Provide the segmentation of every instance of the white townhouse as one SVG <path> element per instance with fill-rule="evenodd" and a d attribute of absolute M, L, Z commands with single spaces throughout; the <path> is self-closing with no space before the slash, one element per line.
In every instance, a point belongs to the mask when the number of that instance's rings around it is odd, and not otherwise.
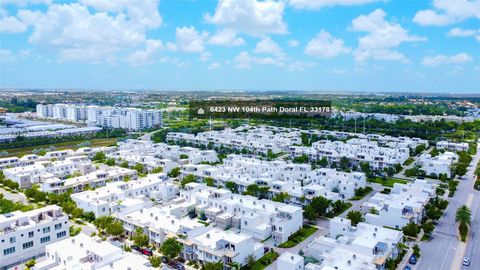
<path fill-rule="evenodd" d="M 117 213 L 113 214 L 114 217 L 122 222 L 125 230 L 126 235 L 134 235 L 137 229 L 141 229 L 145 234 L 149 236 L 150 243 L 157 247 L 159 247 L 167 238 L 172 237 L 181 236 L 188 239 L 192 236 L 209 230 L 210 228 L 201 223 L 196 219 L 192 219 L 186 215 L 194 209 L 194 203 L 182 202 L 183 203 L 173 204 L 165 206 L 156 206 L 148 208 L 144 208 L 130 213 Z"/>
<path fill-rule="evenodd" d="M 355 196 L 355 190 L 357 189 L 366 187 L 367 183 L 365 174 L 362 172 L 347 172 L 337 171 L 336 169 L 322 168 L 320 169 L 314 170 L 308 173 L 306 179 L 304 180 L 304 184 L 307 183 L 317 184 L 321 186 L 326 187 L 329 191 L 333 192 L 338 193 L 341 199 L 349 199 Z"/>
<path fill-rule="evenodd" d="M 248 262 L 248 257 L 253 256 L 257 260 L 263 256 L 264 252 L 264 245 L 254 240 L 251 235 L 243 233 L 238 233 L 231 231 L 227 231 L 216 228 L 212 228 L 209 230 L 191 237 L 187 240 L 183 240 L 184 248 L 182 255 L 187 260 L 197 261 L 201 264 L 204 264 L 208 262 L 223 262 L 226 267 L 235 263 L 241 266 L 245 266 Z"/>
<path fill-rule="evenodd" d="M 425 180 L 416 180 L 415 182 L 404 184 L 395 183 L 389 195 L 387 194 L 377 193 L 366 202 L 362 203 L 362 210 L 366 213 L 365 218 L 366 222 L 374 225 L 391 227 L 396 229 L 400 229 L 411 222 L 416 224 L 420 223 L 424 215 L 424 208 L 429 201 L 435 194 L 435 188 L 432 184 Z M 373 208 L 376 210 L 376 214 L 369 212 Z"/>
<path fill-rule="evenodd" d="M 212 188 L 194 183 L 190 183 L 185 190 L 180 191 L 180 198 L 194 202 L 197 212 L 203 212 L 217 224 L 220 228 L 233 228 L 244 233 L 251 235 L 256 239 L 261 241 L 271 236 L 275 244 L 279 244 L 288 240 L 288 237 L 300 229 L 303 224 L 303 211 L 301 207 L 293 206 L 264 199 L 260 200 L 255 197 L 233 194 L 228 190 Z"/>
<path fill-rule="evenodd" d="M 469 147 L 469 144 L 465 142 L 461 143 L 458 143 L 446 141 L 440 141 L 436 143 L 436 147 L 439 149 L 446 149 L 446 150 L 459 152 L 460 151 L 467 151 Z"/>
<path fill-rule="evenodd" d="M 85 156 L 73 156 L 63 159 L 65 160 L 50 161 L 46 160 L 34 162 L 32 165 L 12 167 L 14 168 L 3 169 L 3 172 L 6 178 L 16 182 L 23 188 L 29 188 L 32 184 L 39 183 L 46 179 L 53 177 L 58 177 L 63 178 L 75 173 L 86 174 L 95 170 L 95 167 L 89 159 Z"/>
<path fill-rule="evenodd" d="M 72 199 L 76 202 L 78 207 L 83 209 L 86 212 L 93 212 L 96 217 L 118 213 L 125 214 L 149 207 L 151 206 L 151 199 L 166 202 L 176 197 L 178 191 L 178 187 L 167 181 L 167 176 L 163 173 L 149 175 L 146 177 L 126 182 L 120 181 L 109 183 L 104 187 L 93 190 L 89 190 L 71 195 Z"/>
<path fill-rule="evenodd" d="M 361 222 L 356 227 L 352 226 L 350 220 L 338 217 L 336 217 L 330 220 L 330 229 L 328 237 L 320 236 L 307 246 L 306 250 L 306 254 L 314 257 L 320 261 L 317 263 L 308 263 L 304 268 L 310 270 L 323 270 L 340 269 L 345 270 L 368 269 L 375 270 L 380 269 L 384 269 L 387 258 L 396 259 L 400 251 L 398 247 L 401 242 L 403 237 L 403 232 Z"/>
<path fill-rule="evenodd" d="M 8 266 L 33 257 L 38 256 L 44 253 L 46 245 L 69 237 L 69 224 L 68 216 L 63 213 L 60 207 L 53 205 L 26 212 L 17 211 L 1 215 L 0 216 L 0 267 Z"/>
<path fill-rule="evenodd" d="M 52 177 L 41 181 L 40 185 L 41 191 L 56 193 L 63 193 L 70 190 L 74 193 L 83 191 L 86 187 L 93 188 L 103 187 L 110 182 L 124 181 L 128 179 L 136 180 L 138 176 L 138 172 L 135 170 L 114 166 L 100 165 L 99 169 L 87 174 L 75 177 L 65 179 L 61 179 L 57 177 Z"/>
<path fill-rule="evenodd" d="M 297 254 L 291 253 L 287 251 L 280 255 L 275 263 L 276 263 L 276 269 L 279 270 L 303 270 L 305 269 L 304 264 L 304 257 Z"/>
<path fill-rule="evenodd" d="M 67 269 L 90 270 L 147 270 L 154 269 L 146 257 L 141 255 L 123 251 L 121 248 L 107 241 L 103 241 L 97 237 L 90 237 L 80 232 L 77 236 L 54 243 L 46 246 L 46 259 L 36 263 L 32 270 L 56 270 Z"/>
<path fill-rule="evenodd" d="M 447 152 L 441 153 L 437 156 L 433 157 L 427 153 L 423 154 L 415 161 L 415 165 L 419 165 L 423 171 L 425 171 L 426 175 L 437 177 L 441 174 L 447 175 L 450 178 L 452 174 L 451 170 L 453 164 L 458 161 L 458 155 L 453 152 L 445 151 Z"/>

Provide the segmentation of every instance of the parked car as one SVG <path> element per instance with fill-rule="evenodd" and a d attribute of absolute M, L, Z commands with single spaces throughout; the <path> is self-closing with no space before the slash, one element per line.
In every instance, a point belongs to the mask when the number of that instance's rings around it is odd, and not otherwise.
<path fill-rule="evenodd" d="M 466 257 L 464 257 L 462 261 L 462 265 L 467 266 L 468 266 L 472 263 L 471 262 L 470 258 Z"/>
<path fill-rule="evenodd" d="M 143 254 L 149 256 L 153 256 L 153 251 L 151 249 L 145 248 L 143 248 L 139 251 Z"/>
<path fill-rule="evenodd" d="M 184 265 L 180 262 L 176 260 L 171 260 L 173 261 L 170 261 L 169 265 L 175 269 L 178 270 L 185 270 L 185 269 Z"/>
<path fill-rule="evenodd" d="M 404 267 L 403 270 L 411 270 L 411 267 L 407 265 L 407 266 Z"/>
<path fill-rule="evenodd" d="M 162 263 L 168 264 L 169 260 L 166 256 L 162 256 L 161 259 Z"/>
<path fill-rule="evenodd" d="M 133 245 L 129 247 L 133 250 L 137 250 L 136 251 L 140 252 L 141 248 L 139 246 Z"/>
<path fill-rule="evenodd" d="M 414 253 L 409 259 L 409 263 L 415 265 L 417 262 L 417 257 Z"/>

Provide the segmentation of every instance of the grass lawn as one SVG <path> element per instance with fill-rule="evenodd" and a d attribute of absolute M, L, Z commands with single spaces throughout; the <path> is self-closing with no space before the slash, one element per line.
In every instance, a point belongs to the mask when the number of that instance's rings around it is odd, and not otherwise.
<path fill-rule="evenodd" d="M 328 218 L 332 218 L 337 216 L 343 213 L 351 207 L 352 207 L 352 203 L 348 202 L 344 203 L 342 203 L 341 208 L 337 210 L 333 210 L 327 213 L 326 216 Z"/>
<path fill-rule="evenodd" d="M 102 139 L 80 140 L 66 142 L 63 142 L 55 144 L 51 144 L 34 146 L 23 147 L 19 148 L 3 149 L 0 151 L 7 151 L 9 156 L 19 156 L 29 154 L 31 154 L 33 150 L 43 148 L 47 148 L 50 146 L 54 146 L 58 149 L 55 150 L 70 149 L 77 149 L 79 144 L 86 141 L 90 141 L 92 143 L 92 147 L 97 147 L 108 146 L 117 143 L 117 138 L 110 138 L 108 139 Z"/>
<path fill-rule="evenodd" d="M 269 265 L 275 261 L 278 258 L 279 254 L 273 251 L 269 251 L 271 252 L 267 252 L 263 257 L 256 261 L 254 265 L 249 269 L 252 270 L 260 270 L 264 269 Z M 246 269 L 245 267 L 241 269 Z"/>
<path fill-rule="evenodd" d="M 303 241 L 318 230 L 317 228 L 309 225 L 304 225 L 302 228 L 290 236 L 289 237 L 287 241 L 279 245 L 278 247 L 283 248 L 289 248 L 295 246 L 299 243 Z"/>
<path fill-rule="evenodd" d="M 394 183 L 398 183 L 405 184 L 409 181 L 401 179 L 387 177 L 384 179 L 380 177 L 376 177 L 374 178 L 368 178 L 367 182 L 371 182 L 380 184 L 386 187 L 393 187 Z"/>
<path fill-rule="evenodd" d="M 355 196 L 350 200 L 360 200 L 362 199 L 372 191 L 373 189 L 374 188 L 368 186 L 358 191 L 356 196 Z"/>

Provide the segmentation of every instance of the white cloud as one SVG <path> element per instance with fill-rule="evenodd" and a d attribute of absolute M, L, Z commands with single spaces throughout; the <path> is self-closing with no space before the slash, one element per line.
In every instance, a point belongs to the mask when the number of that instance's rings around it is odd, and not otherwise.
<path fill-rule="evenodd" d="M 205 50 L 205 41 L 208 37 L 208 33 L 204 32 L 200 33 L 192 26 L 188 27 L 176 28 L 176 45 L 178 49 L 185 52 L 194 53 L 194 52 L 201 53 Z"/>
<path fill-rule="evenodd" d="M 220 63 L 216 62 L 212 63 L 211 63 L 208 68 L 210 70 L 219 69 L 220 67 Z"/>
<path fill-rule="evenodd" d="M 255 36 L 262 36 L 268 34 L 283 34 L 287 33 L 287 24 L 283 21 L 284 3 L 281 1 L 278 2 L 270 0 L 263 1 L 249 0 L 244 0 L 240 1 L 236 0 L 220 0 L 213 15 L 207 14 L 203 17 L 207 22 L 218 26 L 235 30 L 240 33 L 244 33 Z"/>
<path fill-rule="evenodd" d="M 248 52 L 242 51 L 234 58 L 233 63 L 236 68 L 243 69 L 251 69 L 255 65 L 271 65 L 286 69 L 290 71 L 303 71 L 307 67 L 315 65 L 314 63 L 307 63 L 300 61 L 293 61 L 287 57 L 284 53 L 278 53 L 271 56 L 263 57 L 259 57 L 255 55 L 252 55 Z"/>
<path fill-rule="evenodd" d="M 305 54 L 317 57 L 324 58 L 330 58 L 342 54 L 349 53 L 350 49 L 344 46 L 343 40 L 335 38 L 329 33 L 322 29 L 315 38 L 314 38 L 309 42 L 304 50 Z"/>
<path fill-rule="evenodd" d="M 32 27 L 32 32 L 28 39 L 31 44 L 57 50 L 61 61 L 71 60 L 92 62 L 96 63 L 103 62 L 113 63 L 117 60 L 126 57 L 133 57 L 136 51 L 139 57 L 141 48 L 146 48 L 152 44 L 147 44 L 146 33 L 148 29 L 160 26 L 162 21 L 157 8 L 159 0 L 152 0 L 140 1 L 134 5 L 131 1 L 103 1 L 85 0 L 81 3 L 59 4 L 51 4 L 46 11 L 20 9 L 17 13 L 17 19 L 28 27 Z M 102 3 L 109 6 L 102 6 Z"/>
<path fill-rule="evenodd" d="M 159 27 L 162 23 L 162 19 L 158 11 L 158 7 L 160 0 L 80 0 L 80 2 L 87 6 L 91 7 L 98 11 L 115 12 L 117 13 L 124 12 L 134 24 L 143 26 L 147 28 L 152 28 Z"/>
<path fill-rule="evenodd" d="M 424 58 L 421 63 L 422 65 L 429 66 L 434 67 L 432 66 L 437 66 L 445 64 L 460 64 L 473 61 L 473 57 L 466 53 L 460 53 L 454 55 L 448 56 L 444 55 L 428 56 L 424 57 Z"/>
<path fill-rule="evenodd" d="M 480 42 L 480 29 L 475 30 L 471 29 L 453 28 L 447 34 L 447 36 L 454 37 L 467 37 L 474 36 L 478 42 L 479 40 Z"/>
<path fill-rule="evenodd" d="M 0 19 L 0 33 L 18 33 L 26 31 L 27 27 L 28 26 L 17 18 L 12 16 L 8 16 Z"/>
<path fill-rule="evenodd" d="M 145 42 L 145 48 L 136 50 L 136 51 L 130 54 L 126 57 L 126 61 L 133 65 L 139 65 L 147 63 L 151 63 L 155 62 L 154 56 L 158 51 L 163 49 L 163 44 L 160 40 L 156 40 L 150 39 Z"/>
<path fill-rule="evenodd" d="M 260 41 L 258 42 L 254 50 L 255 53 L 278 54 L 282 52 L 282 50 L 278 44 L 269 37 L 265 37 Z"/>
<path fill-rule="evenodd" d="M 405 42 L 425 41 L 426 38 L 413 35 L 409 35 L 408 30 L 404 29 L 399 23 L 392 23 L 385 20 L 386 13 L 382 9 L 378 9 L 367 15 L 362 15 L 354 19 L 352 22 L 351 31 L 367 32 L 368 34 L 359 38 L 359 43 L 358 47 L 354 52 L 356 62 L 362 62 L 371 58 L 379 60 L 396 60 L 405 62 L 408 61 L 404 55 L 393 49 Z"/>
<path fill-rule="evenodd" d="M 287 41 L 288 46 L 292 47 L 296 47 L 299 46 L 300 42 L 299 41 L 294 39 L 291 39 Z"/>
<path fill-rule="evenodd" d="M 324 7 L 329 7 L 337 5 L 342 6 L 346 6 L 361 5 L 379 1 L 381 0 L 289 0 L 288 3 L 292 6 L 297 9 L 316 9 L 316 10 L 320 9 Z"/>
<path fill-rule="evenodd" d="M 235 57 L 233 61 L 236 67 L 240 69 L 250 69 L 252 66 L 253 57 L 247 52 L 246 51 L 242 51 Z"/>
<path fill-rule="evenodd" d="M 447 25 L 463 21 L 470 18 L 475 18 L 480 19 L 480 0 L 434 0 L 433 5 L 434 9 L 421 10 L 416 13 L 413 20 L 415 23 L 426 26 L 428 25 L 439 26 Z"/>
<path fill-rule="evenodd" d="M 211 54 L 212 53 L 208 52 L 205 51 L 201 53 L 199 59 L 199 60 L 204 62 L 209 60 L 210 56 L 211 58 Z"/>
<path fill-rule="evenodd" d="M 236 30 L 228 28 L 226 28 L 219 31 L 214 35 L 209 38 L 208 42 L 209 44 L 223 46 L 227 47 L 240 46 L 245 44 L 245 42 L 242 38 L 238 38 Z"/>
<path fill-rule="evenodd" d="M 12 52 L 12 51 L 4 49 L 0 49 L 0 59 L 5 62 L 12 62 L 16 60 L 16 58 Z"/>

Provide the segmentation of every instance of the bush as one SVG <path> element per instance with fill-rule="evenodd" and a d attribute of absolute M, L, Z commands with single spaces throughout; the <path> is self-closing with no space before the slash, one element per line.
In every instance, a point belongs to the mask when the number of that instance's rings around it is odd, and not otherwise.
<path fill-rule="evenodd" d="M 463 242 L 465 242 L 468 234 L 468 225 L 467 225 L 464 223 L 460 223 L 459 228 L 460 235 L 462 243 Z"/>

